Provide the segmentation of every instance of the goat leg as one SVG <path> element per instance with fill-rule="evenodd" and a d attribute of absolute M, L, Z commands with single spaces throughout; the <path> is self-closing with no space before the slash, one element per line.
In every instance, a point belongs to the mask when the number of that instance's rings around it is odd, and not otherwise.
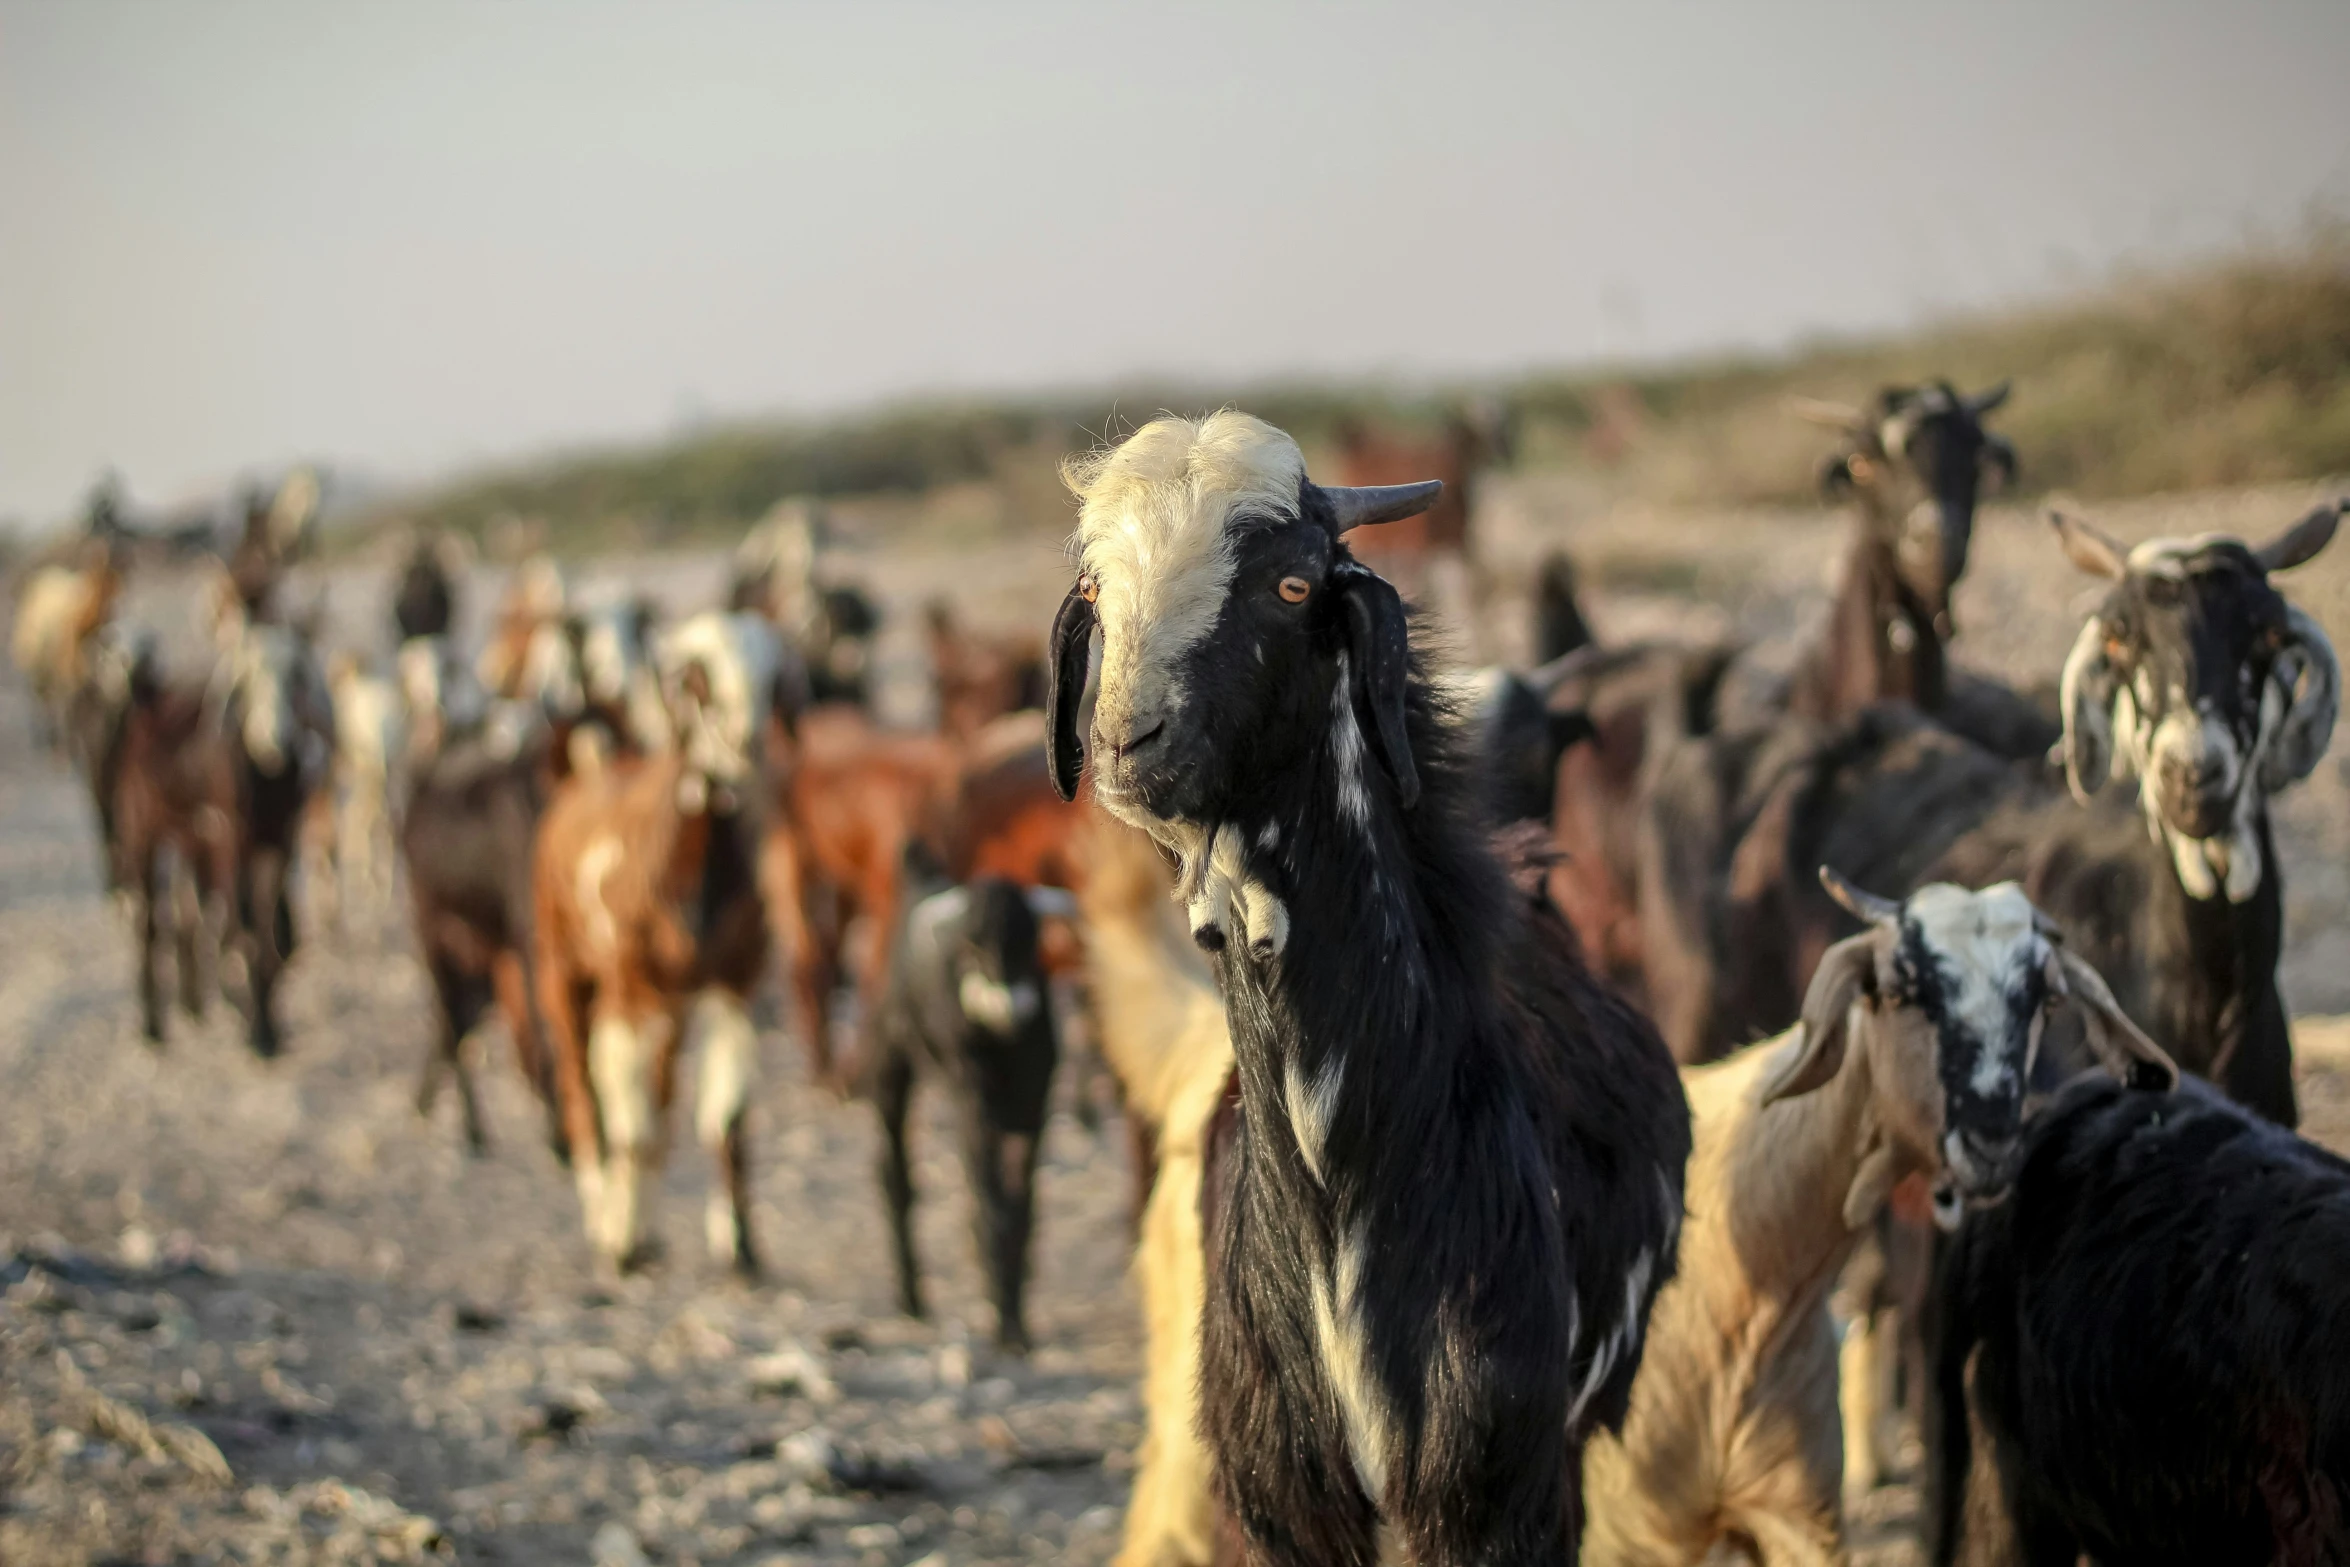
<path fill-rule="evenodd" d="M 744 1000 L 722 990 L 707 994 L 697 1009 L 695 1033 L 699 1073 L 696 1089 L 697 1132 L 716 1163 L 717 1182 L 707 1199 L 706 1236 L 714 1257 L 728 1264 L 740 1278 L 755 1278 L 760 1270 L 750 1231 L 746 1118 L 757 1053 L 757 1037 Z"/>
<path fill-rule="evenodd" d="M 141 855 L 136 895 L 138 980 L 144 1036 L 149 1045 L 160 1049 L 164 1042 L 163 1008 L 160 983 L 156 971 L 159 945 L 158 866 L 156 851 L 150 847 Z"/>
<path fill-rule="evenodd" d="M 910 1215 L 914 1194 L 907 1140 L 907 1117 L 914 1080 L 913 1063 L 903 1052 L 885 1047 L 886 1053 L 872 1064 L 871 1089 L 885 1139 L 879 1173 L 891 1229 L 900 1311 L 919 1320 L 927 1315 L 921 1293 L 918 1262 L 913 1247 Z"/>
<path fill-rule="evenodd" d="M 1024 1319 L 1024 1288 L 1028 1248 L 1033 1220 L 1033 1176 L 1039 1138 L 1032 1133 L 1010 1130 L 995 1124 L 982 1095 L 973 1095 L 964 1108 L 965 1164 L 974 1195 L 975 1237 L 997 1319 L 996 1341 L 1000 1350 L 1023 1355 L 1030 1346 Z"/>
<path fill-rule="evenodd" d="M 205 1015 L 207 998 L 202 961 L 203 904 L 190 875 L 184 870 L 172 879 L 171 896 L 177 986 L 181 1008 L 189 1018 L 200 1021 Z"/>
<path fill-rule="evenodd" d="M 571 1142 L 564 1123 L 554 1071 L 553 1052 L 549 1049 L 538 1007 L 534 964 L 528 945 L 497 955 L 492 964 L 492 978 L 501 1011 L 521 1070 L 545 1116 L 547 1143 L 560 1165 L 571 1164 Z"/>

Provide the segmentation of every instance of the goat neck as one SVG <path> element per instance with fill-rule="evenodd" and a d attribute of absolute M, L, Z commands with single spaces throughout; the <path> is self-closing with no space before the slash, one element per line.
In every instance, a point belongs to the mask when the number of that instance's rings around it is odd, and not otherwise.
<path fill-rule="evenodd" d="M 1427 1144 L 1454 1126 L 1438 1109 L 1472 1065 L 1462 1059 L 1468 1040 L 1496 1037 L 1493 933 L 1509 918 L 1499 869 L 1473 831 L 1469 787 L 1418 667 L 1408 686 L 1406 725 L 1422 788 L 1417 805 L 1405 810 L 1391 778 L 1368 755 L 1342 657 L 1329 684 L 1330 737 L 1304 766 L 1267 782 L 1233 819 L 1178 832 L 1183 896 L 1196 939 L 1216 954 L 1250 1127 L 1287 1127 L 1275 1165 L 1283 1181 L 1328 1198 L 1333 1217 L 1441 1153 Z"/>
<path fill-rule="evenodd" d="M 1736 1257 L 1729 1270 L 1683 1263 L 1683 1278 L 1743 1285 L 1753 1297 L 1781 1302 L 1780 1322 L 1794 1321 L 1833 1286 L 1864 1225 L 1893 1181 L 1918 1166 L 1885 1138 L 1872 1113 L 1873 1086 L 1866 1043 L 1854 1038 L 1835 1076 L 1822 1089 L 1754 1107 L 1771 1067 L 1792 1039 L 1784 1034 L 1775 1044 L 1758 1045 L 1729 1061 L 1688 1074 L 1693 1109 L 1700 1125 L 1689 1185 L 1726 1205 L 1724 1225 L 1691 1227 L 1689 1240 L 1711 1232 L 1724 1238 Z M 1703 1135 L 1703 1124 L 1718 1117 L 1735 1118 L 1736 1134 L 1718 1142 Z"/>

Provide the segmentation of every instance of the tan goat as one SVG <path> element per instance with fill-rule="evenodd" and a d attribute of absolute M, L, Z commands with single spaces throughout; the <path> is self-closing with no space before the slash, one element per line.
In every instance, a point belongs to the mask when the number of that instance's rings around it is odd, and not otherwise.
<path fill-rule="evenodd" d="M 1586 1451 L 1586 1564 L 1697 1564 L 1725 1551 L 1770 1566 L 1840 1562 L 1841 1425 L 1838 1408 L 1838 1348 L 1827 1299 L 1856 1242 L 1898 1181 L 1916 1171 L 1934 1181 L 1936 1218 L 1953 1224 L 1965 1203 L 1997 1198 L 2011 1177 L 2028 1081 L 2046 1013 L 2068 998 L 2084 1008 L 2087 1038 L 2103 1065 L 2125 1079 L 2138 1063 L 2171 1074 L 2169 1059 L 2119 1011 L 2100 976 L 2063 945 L 2013 882 L 1975 892 L 1937 883 L 1896 904 L 1856 891 L 1823 870 L 1831 894 L 1870 926 L 1823 955 L 1795 1029 L 1683 1076 L 1696 1128 L 1677 1275 L 1657 1301 L 1621 1435 L 1595 1437 Z"/>
<path fill-rule="evenodd" d="M 1195 1428 L 1200 1331 L 1206 1291 L 1199 1197 L 1208 1129 L 1234 1065 L 1221 996 L 1172 899 L 1172 876 L 1145 835 L 1094 812 L 1081 908 L 1085 918 L 1091 989 L 1101 1048 L 1123 1089 L 1127 1115 L 1145 1121 L 1157 1140 L 1157 1170 L 1140 1225 L 1135 1267 L 1146 1316 L 1145 1426 L 1117 1567 L 1203 1567 L 1216 1556 L 1216 1511 L 1211 1491 L 1210 1457 Z"/>

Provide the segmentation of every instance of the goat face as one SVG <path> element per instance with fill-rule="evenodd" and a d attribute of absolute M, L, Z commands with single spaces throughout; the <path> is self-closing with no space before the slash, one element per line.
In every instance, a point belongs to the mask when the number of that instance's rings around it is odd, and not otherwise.
<path fill-rule="evenodd" d="M 802 673 L 771 627 L 754 615 L 712 613 L 693 616 L 660 639 L 656 656 L 689 791 L 698 797 L 684 803 L 697 811 L 712 789 L 731 796 L 749 783 L 760 768 L 768 723 L 794 724 L 802 704 Z"/>
<path fill-rule="evenodd" d="M 1053 772 L 1064 799 L 1073 796 L 1085 750 L 1078 731 L 1093 636 L 1099 630 L 1099 671 L 1090 729 L 1098 799 L 1130 822 L 1226 820 L 1308 758 L 1329 729 L 1342 801 L 1365 813 L 1364 730 L 1408 807 L 1418 788 L 1402 728 L 1408 640 L 1402 604 L 1391 587 L 1354 560 L 1339 539 L 1347 527 L 1414 514 L 1431 502 L 1440 485 L 1327 490 L 1307 480 L 1298 448 L 1285 433 L 1229 410 L 1199 421 L 1160 419 L 1069 476 L 1082 501 L 1078 536 L 1082 573 L 1055 622 L 1049 671 Z"/>
<path fill-rule="evenodd" d="M 2083 799 L 2103 783 L 2115 750 L 2142 781 L 2142 800 L 2157 833 L 2170 840 L 2183 883 L 2194 896 L 2248 898 L 2262 877 L 2255 821 L 2265 796 L 2307 775 L 2327 748 L 2336 714 L 2339 678 L 2335 655 L 2322 629 L 2271 585 L 2268 573 L 2309 559 L 2331 539 L 2340 508 L 2328 505 L 2260 549 L 2217 535 L 2149 542 L 2129 551 L 2085 523 L 2060 516 L 2053 519 L 2071 559 L 2114 584 L 2080 634 L 2063 673 L 2067 778 Z"/>
<path fill-rule="evenodd" d="M 990 877 L 932 894 L 916 905 L 908 917 L 913 940 L 928 944 L 968 1029 L 1007 1040 L 1037 1020 L 1045 1004 L 1045 983 L 1038 956 L 1038 921 L 1023 890 L 1007 880 Z"/>
<path fill-rule="evenodd" d="M 1870 927 L 1824 954 L 1806 997 L 1800 1042 L 1765 1090 L 1765 1103 L 1820 1087 L 1840 1071 L 1853 1021 L 1860 1018 L 1877 1122 L 1910 1161 L 1934 1172 L 1937 1220 L 1953 1226 L 1966 1204 L 1997 1200 L 2011 1182 L 2023 1125 L 2024 1098 L 2048 1013 L 2069 999 L 2084 1008 L 2087 1039 L 2103 1064 L 2125 1082 L 2142 1066 L 2172 1082 L 2177 1075 L 2168 1058 L 2121 1013 L 2095 970 L 2066 950 L 2056 929 L 2012 881 L 1977 891 L 1931 883 L 1899 903 L 1858 892 L 1823 868 L 1828 890 Z"/>
<path fill-rule="evenodd" d="M 1951 634 L 1949 598 L 1967 563 L 1975 511 L 1986 473 L 2011 484 L 2017 471 L 2014 449 L 1980 422 L 2008 395 L 2005 383 L 1973 396 L 1961 395 L 1947 382 L 1883 389 L 1873 412 L 1807 404 L 1807 408 L 1845 429 L 1852 443 L 1823 470 L 1823 487 L 1831 496 L 1848 489 L 1868 495 L 1871 513 L 1894 529 L 1891 539 L 1904 583 L 1927 609 L 1944 638 Z"/>

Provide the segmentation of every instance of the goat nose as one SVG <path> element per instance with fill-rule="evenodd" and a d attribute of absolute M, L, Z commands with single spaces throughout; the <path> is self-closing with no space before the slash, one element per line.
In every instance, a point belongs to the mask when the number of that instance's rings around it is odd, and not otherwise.
<path fill-rule="evenodd" d="M 1113 744 L 1113 752 L 1118 758 L 1123 759 L 1145 748 L 1158 739 L 1164 730 L 1164 718 L 1156 718 L 1140 729 L 1131 729 L 1123 742 Z"/>

